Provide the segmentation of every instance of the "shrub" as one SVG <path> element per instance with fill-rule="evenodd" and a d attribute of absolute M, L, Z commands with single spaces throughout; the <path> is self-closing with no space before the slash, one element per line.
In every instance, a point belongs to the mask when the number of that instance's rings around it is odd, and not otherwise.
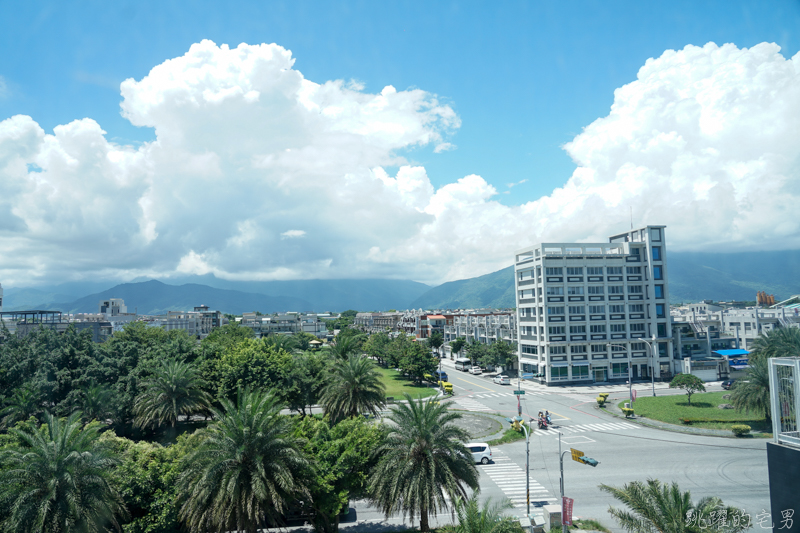
<path fill-rule="evenodd" d="M 602 396 L 598 396 L 596 399 L 597 403 L 598 403 L 599 407 L 604 407 L 605 401 L 606 403 L 606 398 Z"/>
<path fill-rule="evenodd" d="M 606 402 L 609 395 L 609 393 L 599 393 L 598 396 L 604 398 L 604 399 Z"/>
<path fill-rule="evenodd" d="M 738 437 L 746 435 L 750 433 L 751 427 L 747 425 L 741 424 L 737 424 L 730 427 L 734 435 Z"/>
<path fill-rule="evenodd" d="M 624 408 L 623 406 L 622 411 L 626 418 L 628 418 L 634 414 L 634 409 L 632 408 Z"/>

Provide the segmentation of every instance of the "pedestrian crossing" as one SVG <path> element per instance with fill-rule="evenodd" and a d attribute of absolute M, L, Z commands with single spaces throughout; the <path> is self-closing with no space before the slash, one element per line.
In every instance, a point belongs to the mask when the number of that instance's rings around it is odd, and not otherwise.
<path fill-rule="evenodd" d="M 511 501 L 514 508 L 524 514 L 527 510 L 525 469 L 516 464 L 503 452 L 494 447 L 493 452 L 493 464 L 478 466 L 481 476 L 486 476 L 498 486 L 507 498 Z M 530 502 L 532 507 L 553 502 L 557 500 L 547 489 L 534 479 L 530 479 L 529 483 L 530 491 Z"/>
<path fill-rule="evenodd" d="M 468 411 L 475 411 L 490 412 L 494 410 L 485 405 L 479 402 L 468 397 L 462 397 L 460 398 L 455 398 L 452 403 L 456 404 Z"/>
<path fill-rule="evenodd" d="M 513 393 L 475 393 L 470 396 L 476 398 L 517 398 Z M 541 396 L 549 394 L 545 392 L 536 392 L 526 391 L 526 394 L 521 397 L 525 400 L 525 396 Z"/>
<path fill-rule="evenodd" d="M 612 423 L 584 424 L 565 426 L 552 427 L 546 430 L 535 428 L 532 433 L 533 436 L 552 436 L 557 437 L 560 432 L 563 435 L 576 434 L 590 432 L 595 432 L 629 430 L 636 430 L 641 428 L 641 426 L 625 422 L 616 422 Z"/>

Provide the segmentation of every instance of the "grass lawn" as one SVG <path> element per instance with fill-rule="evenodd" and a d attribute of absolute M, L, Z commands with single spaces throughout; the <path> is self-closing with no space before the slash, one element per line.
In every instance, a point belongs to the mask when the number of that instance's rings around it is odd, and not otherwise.
<path fill-rule="evenodd" d="M 504 433 L 501 438 L 490 441 L 487 443 L 491 446 L 495 446 L 517 441 L 525 439 L 525 434 L 521 431 L 517 431 L 513 429 L 507 429 Z"/>
<path fill-rule="evenodd" d="M 636 415 L 682 426 L 681 418 L 705 418 L 725 420 L 725 422 L 693 422 L 690 427 L 729 430 L 733 424 L 746 424 L 754 431 L 770 432 L 772 428 L 767 423 L 763 414 L 739 412 L 734 409 L 719 409 L 718 405 L 731 402 L 723 398 L 724 395 L 730 394 L 729 390 L 720 392 L 696 393 L 692 395 L 691 405 L 687 402 L 687 398 L 685 394 L 655 397 L 645 396 L 637 398 L 633 406 Z M 627 400 L 619 403 L 619 407 L 623 407 Z"/>
<path fill-rule="evenodd" d="M 400 373 L 392 369 L 377 367 L 382 376 L 382 381 L 386 388 L 386 397 L 392 397 L 396 400 L 402 400 L 405 392 L 409 393 L 413 398 L 433 396 L 437 393 L 437 389 L 433 387 L 428 387 L 425 385 L 420 386 L 415 384 L 412 379 L 405 377 Z"/>

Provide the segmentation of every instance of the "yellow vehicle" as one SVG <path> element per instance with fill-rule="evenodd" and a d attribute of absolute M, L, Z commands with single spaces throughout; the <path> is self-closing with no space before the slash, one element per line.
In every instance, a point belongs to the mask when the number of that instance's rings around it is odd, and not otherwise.
<path fill-rule="evenodd" d="M 434 376 L 430 374 L 426 373 L 424 375 L 424 379 L 430 382 L 433 382 L 434 380 Z"/>

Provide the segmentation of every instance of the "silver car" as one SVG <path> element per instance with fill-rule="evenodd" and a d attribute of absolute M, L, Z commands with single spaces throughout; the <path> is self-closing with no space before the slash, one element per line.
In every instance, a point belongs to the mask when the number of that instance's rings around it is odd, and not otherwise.
<path fill-rule="evenodd" d="M 474 375 L 478 375 L 482 374 L 482 369 L 478 366 L 472 366 L 469 371 L 469 373 Z"/>
<path fill-rule="evenodd" d="M 509 377 L 504 375 L 498 375 L 493 378 L 493 382 L 496 384 L 506 385 L 510 385 L 511 381 Z"/>

